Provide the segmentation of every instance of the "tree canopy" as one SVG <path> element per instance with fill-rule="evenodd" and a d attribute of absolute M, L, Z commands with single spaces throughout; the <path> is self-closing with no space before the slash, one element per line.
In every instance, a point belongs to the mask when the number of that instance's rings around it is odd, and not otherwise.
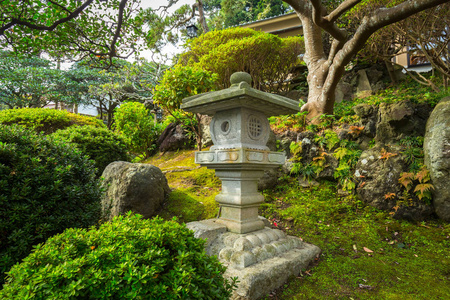
<path fill-rule="evenodd" d="M 56 70 L 51 62 L 48 60 L 36 57 L 19 56 L 7 51 L 0 51 L 0 103 L 9 108 L 42 107 L 60 96 L 60 92 L 57 87 L 65 79 L 62 75 L 60 70 Z"/>
<path fill-rule="evenodd" d="M 138 50 L 143 21 L 139 14 L 141 10 L 138 0 L 111 0 L 107 1 L 97 0 L 64 0 L 44 1 L 32 0 L 28 1 L 14 0 L 2 0 L 0 7 L 0 47 L 23 53 L 39 53 L 43 51 L 57 57 L 63 55 L 70 58 L 83 58 L 87 56 L 101 58 L 128 57 Z"/>

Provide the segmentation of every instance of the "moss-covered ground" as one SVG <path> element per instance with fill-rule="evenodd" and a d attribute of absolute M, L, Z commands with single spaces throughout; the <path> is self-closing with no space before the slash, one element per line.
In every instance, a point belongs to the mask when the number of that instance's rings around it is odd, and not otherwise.
<path fill-rule="evenodd" d="M 450 224 L 434 221 L 414 223 L 392 219 L 388 213 L 366 207 L 353 196 L 339 197 L 334 183 L 322 182 L 319 187 L 304 188 L 299 185 L 297 179 L 287 176 L 279 180 L 276 189 L 264 191 L 265 202 L 261 207 L 260 214 L 266 217 L 277 227 L 291 235 L 300 237 L 306 242 L 315 244 L 323 250 L 320 259 L 313 265 L 302 271 L 301 276 L 292 278 L 284 286 L 267 297 L 269 299 L 450 299 Z M 194 165 L 194 151 L 186 151 L 154 156 L 146 162 L 158 166 L 164 171 L 173 190 L 168 202 L 160 214 L 165 218 L 176 216 L 184 222 L 214 217 L 217 213 L 217 205 L 213 198 L 220 190 L 220 183 L 214 175 L 214 171 Z"/>
<path fill-rule="evenodd" d="M 183 222 L 189 222 L 216 217 L 218 210 L 218 206 L 214 199 L 216 195 L 220 192 L 220 181 L 214 174 L 214 170 L 209 170 L 204 167 L 201 168 L 194 163 L 194 155 L 195 151 L 187 150 L 182 150 L 175 152 L 169 152 L 162 154 L 157 154 L 144 162 L 159 167 L 165 174 L 172 191 L 167 202 L 159 214 L 166 219 L 176 217 Z"/>

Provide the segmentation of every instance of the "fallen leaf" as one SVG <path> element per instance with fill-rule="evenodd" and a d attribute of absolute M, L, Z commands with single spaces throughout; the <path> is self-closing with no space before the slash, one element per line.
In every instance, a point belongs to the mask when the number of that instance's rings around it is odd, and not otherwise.
<path fill-rule="evenodd" d="M 363 248 L 364 251 L 369 253 L 373 253 L 373 251 L 368 248 L 364 247 Z"/>
<path fill-rule="evenodd" d="M 418 255 L 416 254 L 413 255 L 416 257 L 418 257 Z"/>
<path fill-rule="evenodd" d="M 373 287 L 369 285 L 359 284 L 359 288 L 364 289 L 369 289 L 369 290 L 373 288 Z"/>
<path fill-rule="evenodd" d="M 353 248 L 356 253 L 357 251 L 357 249 L 356 245 L 353 245 Z"/>

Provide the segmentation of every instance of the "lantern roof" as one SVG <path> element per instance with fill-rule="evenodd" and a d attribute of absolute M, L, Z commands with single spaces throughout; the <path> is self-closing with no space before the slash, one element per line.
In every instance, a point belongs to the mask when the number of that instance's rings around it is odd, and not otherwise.
<path fill-rule="evenodd" d="M 204 93 L 183 99 L 181 107 L 185 111 L 203 114 L 212 116 L 217 112 L 241 107 L 259 111 L 266 115 L 267 117 L 280 115 L 293 114 L 299 112 L 299 102 L 279 95 L 260 91 L 251 87 L 252 80 L 250 74 L 243 72 L 236 72 L 231 75 L 230 79 L 231 85 L 229 88 L 217 91 Z"/>

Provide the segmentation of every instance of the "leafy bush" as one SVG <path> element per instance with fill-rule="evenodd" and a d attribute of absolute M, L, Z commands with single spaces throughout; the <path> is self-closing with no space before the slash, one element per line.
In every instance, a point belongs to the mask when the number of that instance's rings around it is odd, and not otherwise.
<path fill-rule="evenodd" d="M 234 72 L 243 71 L 247 72 L 252 76 L 253 82 L 253 86 L 258 89 L 273 92 L 285 88 L 282 83 L 287 79 L 292 70 L 292 68 L 300 62 L 298 56 L 304 52 L 303 47 L 303 37 L 295 37 L 281 38 L 275 35 L 257 31 L 251 29 L 235 27 L 224 30 L 211 31 L 199 37 L 188 42 L 186 46 L 188 50 L 180 56 L 180 64 L 187 66 L 191 66 L 219 74 L 219 80 L 220 88 L 225 88 L 230 86 L 230 77 Z"/>
<path fill-rule="evenodd" d="M 155 125 L 153 117 L 143 103 L 135 102 L 128 102 L 123 104 L 118 108 L 116 109 L 115 116 L 115 125 L 116 131 L 122 135 L 130 147 L 131 151 L 139 155 L 143 153 L 145 157 L 149 157 L 156 149 L 156 142 L 162 130 L 162 125 L 157 124 Z"/>
<path fill-rule="evenodd" d="M 64 140 L 75 146 L 78 149 L 84 154 L 89 156 L 95 163 L 97 170 L 96 174 L 100 176 L 107 165 L 115 161 L 127 161 L 128 159 L 126 142 L 122 137 L 111 131 L 105 128 L 101 128 L 90 126 L 73 126 L 63 130 L 59 130 L 51 135 L 55 138 Z"/>
<path fill-rule="evenodd" d="M 105 127 L 101 120 L 91 117 L 74 114 L 64 110 L 60 110 L 37 108 L 24 108 L 20 109 L 11 109 L 0 111 L 0 124 L 10 125 L 11 124 L 17 124 L 34 130 L 38 132 L 42 131 L 46 134 L 52 133 L 59 129 L 63 129 L 75 125 L 90 125 L 96 127 Z"/>
<path fill-rule="evenodd" d="M 0 125 L 0 282 L 3 282 L 4 274 L 14 264 L 29 254 L 33 246 L 44 241 L 49 237 L 69 227 L 87 227 L 97 223 L 100 213 L 100 189 L 94 174 L 95 169 L 92 163 L 77 150 L 59 141 L 58 142 L 17 125 Z"/>
<path fill-rule="evenodd" d="M 189 127 L 191 131 L 195 134 L 197 142 L 198 150 L 202 149 L 201 138 L 202 138 L 199 126 L 202 115 L 198 114 L 189 113 L 180 109 L 181 104 L 183 99 L 187 97 L 215 90 L 217 83 L 218 75 L 208 71 L 206 71 L 198 67 L 183 66 L 179 64 L 167 71 L 158 85 L 154 88 L 154 99 L 156 103 L 166 110 L 181 123 Z"/>
<path fill-rule="evenodd" d="M 98 229 L 69 229 L 62 233 L 49 239 L 44 245 L 40 245 L 21 263 L 12 268 L 0 296 L 9 299 L 26 299 L 32 295 L 40 299 L 198 299 L 227 299 L 230 295 L 233 285 L 222 277 L 226 267 L 221 266 L 217 258 L 206 255 L 204 248 L 204 241 L 196 238 L 185 226 L 172 221 L 165 222 L 160 218 L 145 220 L 139 215 L 129 215 L 125 217 L 120 216 L 107 223 L 102 224 Z"/>

